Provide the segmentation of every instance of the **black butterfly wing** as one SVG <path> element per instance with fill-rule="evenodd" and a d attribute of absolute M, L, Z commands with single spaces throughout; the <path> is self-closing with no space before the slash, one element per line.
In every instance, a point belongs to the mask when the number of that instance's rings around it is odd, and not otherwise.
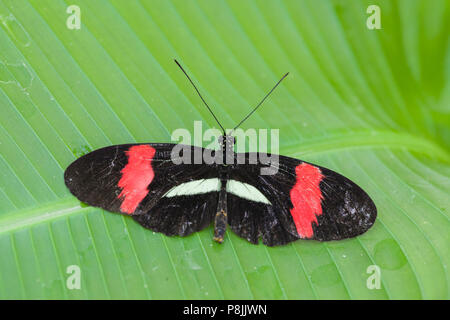
<path fill-rule="evenodd" d="M 286 229 L 290 222 L 283 224 L 282 221 L 285 217 L 281 213 L 275 206 L 247 200 L 235 195 L 229 194 L 227 196 L 228 214 L 227 218 L 230 229 L 238 235 L 243 238 L 254 244 L 258 244 L 260 237 L 264 244 L 269 246 L 282 245 L 300 238 Z"/>
<path fill-rule="evenodd" d="M 66 170 L 64 175 L 66 184 L 72 194 L 82 201 L 92 206 L 99 207 L 114 212 L 131 215 L 145 227 L 171 235 L 177 234 L 186 235 L 205 227 L 214 219 L 210 211 L 215 211 L 217 194 L 213 192 L 204 195 L 170 198 L 164 197 L 171 189 L 183 183 L 196 180 L 215 178 L 218 172 L 213 167 L 202 162 L 197 164 L 178 163 L 170 157 L 175 144 L 126 144 L 106 147 L 92 152 L 81 157 L 72 163 Z M 178 154 L 180 158 L 187 153 L 191 158 L 190 162 L 194 162 L 193 155 L 198 151 L 201 155 L 204 148 L 185 146 Z"/>
<path fill-rule="evenodd" d="M 322 241 L 337 240 L 354 237 L 367 231 L 373 224 L 376 218 L 377 212 L 375 205 L 368 195 L 355 183 L 334 171 L 289 157 L 279 156 L 275 174 L 261 174 L 261 169 L 267 167 L 262 160 L 256 164 L 238 165 L 231 178 L 240 181 L 253 185 L 269 200 L 270 204 L 248 201 L 236 196 L 230 196 L 228 200 L 229 211 L 228 222 L 232 230 L 242 237 L 254 243 L 258 243 L 258 238 L 262 238 L 263 243 L 270 246 L 284 244 L 297 239 L 312 239 Z M 246 154 L 247 162 L 250 154 Z"/>
<path fill-rule="evenodd" d="M 147 214 L 133 215 L 133 218 L 143 226 L 156 232 L 160 232 L 170 236 L 178 235 L 179 236 L 186 236 L 194 232 L 200 231 L 210 225 L 214 219 L 216 213 L 218 197 L 218 192 L 209 192 L 209 193 L 186 196 L 181 195 L 176 197 L 176 202 L 173 198 L 163 197 L 150 210 Z"/>

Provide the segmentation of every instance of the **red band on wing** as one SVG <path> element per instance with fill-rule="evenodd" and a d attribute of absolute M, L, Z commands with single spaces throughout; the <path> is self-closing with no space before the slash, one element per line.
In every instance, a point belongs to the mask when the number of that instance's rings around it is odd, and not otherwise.
<path fill-rule="evenodd" d="M 120 208 L 121 211 L 128 214 L 132 214 L 140 203 L 149 192 L 147 188 L 154 178 L 154 172 L 151 165 L 152 160 L 155 153 L 156 152 L 154 148 L 148 145 L 136 145 L 129 148 L 129 150 L 125 152 L 128 158 L 128 162 L 125 167 L 121 170 L 122 176 L 118 183 L 118 186 L 123 189 L 117 198 L 124 198 Z"/>
<path fill-rule="evenodd" d="M 311 238 L 313 235 L 312 222 L 317 223 L 317 216 L 322 214 L 321 198 L 322 200 L 323 198 L 319 184 L 324 177 L 319 168 L 306 163 L 302 163 L 295 168 L 296 176 L 296 183 L 290 192 L 290 196 L 293 207 L 290 211 L 297 229 L 299 236 L 303 238 Z"/>

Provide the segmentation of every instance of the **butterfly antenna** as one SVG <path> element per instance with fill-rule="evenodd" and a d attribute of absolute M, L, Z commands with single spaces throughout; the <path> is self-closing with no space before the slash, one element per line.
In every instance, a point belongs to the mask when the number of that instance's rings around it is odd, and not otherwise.
<path fill-rule="evenodd" d="M 266 99 L 284 79 L 289 73 L 288 71 L 287 73 L 283 75 L 283 76 L 275 85 L 264 97 L 252 111 L 237 125 L 233 128 L 233 129 L 229 134 L 229 135 L 237 128 L 254 113 L 262 104 Z"/>
<path fill-rule="evenodd" d="M 223 127 L 220 123 L 215 115 L 212 111 L 211 109 L 202 96 L 192 80 L 191 79 L 187 73 L 176 59 L 174 59 L 175 62 L 182 71 L 186 76 L 190 82 L 205 105 L 209 111 L 213 116 L 216 121 L 222 130 L 225 136 L 225 131 Z"/>

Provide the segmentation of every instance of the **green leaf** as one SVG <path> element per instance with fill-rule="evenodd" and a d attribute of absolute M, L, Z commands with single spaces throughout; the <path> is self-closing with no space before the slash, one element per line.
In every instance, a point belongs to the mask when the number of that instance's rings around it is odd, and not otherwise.
<path fill-rule="evenodd" d="M 0 10 L 0 299 L 186 298 L 191 299 L 253 298 L 262 299 L 449 299 L 450 225 L 450 6 L 448 1 L 379 1 L 298 1 L 221 1 L 124 1 L 2 0 Z M 63 170 L 80 155 L 105 145 L 135 142 L 170 142 L 170 134 L 177 128 L 193 129 L 193 120 L 203 120 L 203 128 L 215 127 L 215 122 L 172 60 L 176 58 L 188 69 L 225 128 L 235 125 L 287 70 L 291 73 L 260 110 L 245 123 L 242 128 L 280 129 L 280 154 L 298 157 L 340 172 L 362 186 L 374 200 L 380 213 L 372 230 L 354 239 L 324 243 L 301 241 L 275 248 L 251 245 L 228 231 L 223 245 L 212 242 L 212 227 L 185 238 L 169 237 L 146 230 L 127 217 L 80 204 L 64 187 Z M 381 8 L 381 29 L 368 30 L 366 7 L 374 4 Z M 66 27 L 68 5 L 77 4 L 81 11 L 81 30 Z M 81 289 L 70 290 L 66 285 L 71 264 L 81 267 Z M 372 273 L 371 264 L 381 269 L 381 288 L 369 290 L 367 282 Z"/>

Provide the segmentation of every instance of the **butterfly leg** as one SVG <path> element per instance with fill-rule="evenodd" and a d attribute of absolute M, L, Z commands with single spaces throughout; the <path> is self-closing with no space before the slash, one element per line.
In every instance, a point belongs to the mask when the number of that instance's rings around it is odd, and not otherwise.
<path fill-rule="evenodd" d="M 219 243 L 223 243 L 224 235 L 226 230 L 227 218 L 227 198 L 226 185 L 227 181 L 222 179 L 221 184 L 221 188 L 219 194 L 218 206 L 217 211 L 215 218 L 215 224 L 214 237 L 213 239 Z"/>

